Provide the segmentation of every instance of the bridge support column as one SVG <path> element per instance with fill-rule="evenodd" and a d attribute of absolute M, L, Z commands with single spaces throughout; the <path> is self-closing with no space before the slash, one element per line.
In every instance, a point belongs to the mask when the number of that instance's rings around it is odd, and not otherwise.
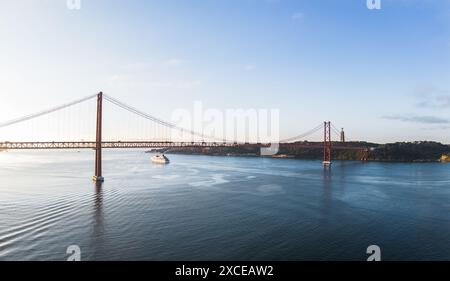
<path fill-rule="evenodd" d="M 93 177 L 93 181 L 98 182 L 102 182 L 105 180 L 102 176 L 102 92 L 101 92 L 97 94 L 97 109 L 96 130 L 96 145 L 95 152 L 96 150 L 95 157 L 95 173 Z"/>
<path fill-rule="evenodd" d="M 329 120 L 328 122 L 324 122 L 324 129 L 323 156 L 323 163 L 324 167 L 330 167 L 332 162 L 331 161 L 331 123 Z"/>

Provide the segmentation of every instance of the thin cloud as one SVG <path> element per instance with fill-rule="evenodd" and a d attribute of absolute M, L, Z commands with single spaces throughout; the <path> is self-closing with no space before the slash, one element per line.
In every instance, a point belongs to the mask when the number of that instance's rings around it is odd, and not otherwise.
<path fill-rule="evenodd" d="M 416 104 L 417 107 L 430 108 L 445 108 L 450 107 L 450 95 L 442 95 L 438 96 L 432 96 L 428 98 L 418 102 Z"/>
<path fill-rule="evenodd" d="M 438 126 L 428 127 L 423 127 L 419 130 L 426 130 L 430 131 L 441 130 L 445 130 L 450 129 L 450 125 L 442 125 Z"/>
<path fill-rule="evenodd" d="M 109 83 L 115 86 L 120 85 L 129 87 L 131 86 L 140 85 L 146 88 L 157 89 L 168 89 L 187 90 L 191 90 L 202 86 L 202 81 L 200 80 L 185 79 L 181 80 L 177 79 L 157 78 L 152 78 L 143 80 L 139 78 L 134 75 L 124 74 L 116 74 L 107 78 Z"/>
<path fill-rule="evenodd" d="M 108 79 L 109 82 L 120 82 L 124 81 L 128 79 L 128 76 L 124 74 L 115 74 L 108 77 Z"/>
<path fill-rule="evenodd" d="M 450 121 L 446 119 L 438 117 L 432 116 L 423 115 L 421 116 L 409 115 L 407 116 L 393 115 L 382 116 L 383 119 L 391 120 L 395 120 L 399 121 L 412 123 L 427 124 L 450 124 Z"/>
<path fill-rule="evenodd" d="M 201 86 L 202 82 L 199 80 L 189 80 L 185 81 L 178 81 L 175 85 L 176 88 L 181 89 L 187 89 L 185 90 L 196 88 L 200 86 Z"/>
<path fill-rule="evenodd" d="M 256 69 L 256 66 L 251 64 L 248 64 L 244 66 L 244 70 L 248 71 L 252 71 L 252 70 Z"/>
<path fill-rule="evenodd" d="M 173 66 L 178 66 L 186 62 L 187 61 L 175 58 L 173 58 L 166 60 L 164 63 L 164 65 Z"/>
<path fill-rule="evenodd" d="M 291 17 L 291 19 L 295 21 L 300 20 L 303 18 L 303 13 L 299 12 L 294 13 Z"/>
<path fill-rule="evenodd" d="M 415 105 L 421 108 L 430 108 L 434 109 L 445 108 L 450 107 L 450 91 L 437 88 L 433 86 L 421 86 L 423 87 L 418 87 L 414 90 L 414 94 L 419 100 Z"/>
<path fill-rule="evenodd" d="M 148 80 L 147 85 L 154 88 L 177 89 L 182 90 L 188 90 L 196 88 L 198 88 L 203 83 L 199 80 L 177 80 L 173 81 L 169 80 L 152 80 L 154 81 L 149 81 Z"/>
<path fill-rule="evenodd" d="M 151 65 L 149 63 L 145 62 L 137 62 L 133 63 L 130 63 L 123 66 L 123 69 L 129 71 L 141 71 L 150 68 Z"/>

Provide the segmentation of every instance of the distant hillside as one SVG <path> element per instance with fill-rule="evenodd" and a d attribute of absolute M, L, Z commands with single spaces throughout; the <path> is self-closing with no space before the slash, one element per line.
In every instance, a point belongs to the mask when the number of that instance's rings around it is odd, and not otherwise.
<path fill-rule="evenodd" d="M 285 146 L 281 145 L 278 154 L 283 155 L 290 156 L 295 158 L 304 159 L 323 159 L 323 150 L 320 148 L 301 148 L 289 146 Z M 357 150 L 332 150 L 332 159 L 345 160 L 361 160 L 364 156 L 364 152 Z M 347 142 L 346 146 L 360 147 L 375 148 L 379 146 L 379 144 L 366 142 Z M 311 144 L 322 144 L 320 143 L 310 143 Z M 332 143 L 332 145 L 336 143 Z"/>
<path fill-rule="evenodd" d="M 385 144 L 381 144 L 362 142 L 355 142 L 347 143 L 347 145 L 354 146 L 364 146 L 370 148 L 367 157 L 367 161 L 385 161 L 408 162 L 423 162 L 438 161 L 442 155 L 450 153 L 450 146 L 436 142 L 426 141 L 422 141 L 418 142 L 401 142 Z M 322 151 L 317 149 L 302 149 L 285 147 L 285 148 L 281 147 L 279 154 L 283 154 L 292 155 L 297 158 L 311 158 L 320 159 L 322 156 Z M 340 160 L 361 160 L 364 155 L 362 151 L 354 150 L 332 150 L 332 158 Z"/>
<path fill-rule="evenodd" d="M 448 154 L 450 151 L 450 146 L 446 145 L 436 142 L 424 141 L 419 142 L 402 142 L 387 144 L 379 145 L 379 147 L 370 153 L 369 160 L 382 161 L 403 161 L 407 162 L 428 161 L 438 161 L 443 154 Z"/>
<path fill-rule="evenodd" d="M 364 147 L 370 148 L 367 155 L 367 161 L 385 161 L 408 162 L 426 162 L 439 161 L 441 155 L 450 154 L 450 146 L 436 142 L 426 141 L 418 142 L 401 142 L 385 144 L 380 144 L 364 142 L 350 142 L 346 143 L 347 146 Z M 181 154 L 195 154 L 210 155 L 233 156 L 259 156 L 261 151 L 257 148 L 179 148 L 177 149 L 170 149 L 165 151 L 166 153 Z M 286 157 L 302 159 L 322 159 L 323 155 L 322 149 L 314 148 L 299 148 L 281 145 L 279 151 L 275 157 Z M 357 150 L 332 150 L 332 158 L 339 160 L 360 160 L 364 157 L 364 152 Z"/>

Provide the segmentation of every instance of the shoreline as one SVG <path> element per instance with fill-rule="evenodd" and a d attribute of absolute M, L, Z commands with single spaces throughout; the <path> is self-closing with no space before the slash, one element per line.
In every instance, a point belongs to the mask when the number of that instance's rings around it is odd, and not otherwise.
<path fill-rule="evenodd" d="M 174 155 L 185 155 L 208 156 L 226 157 L 249 158 L 261 158 L 280 159 L 301 160 L 322 161 L 322 158 L 306 158 L 296 157 L 295 155 L 277 156 L 278 155 L 267 156 L 244 154 L 219 154 L 197 153 L 185 153 L 179 152 L 173 153 L 168 151 L 163 154 Z M 360 162 L 365 163 L 371 162 L 388 163 L 410 163 L 414 164 L 419 163 L 450 163 L 450 162 L 446 161 L 442 161 L 438 159 L 434 160 L 416 160 L 412 161 L 392 160 L 388 160 L 370 159 L 366 160 L 348 159 L 332 159 L 332 161 Z M 161 153 L 154 151 L 145 151 L 145 153 Z"/>

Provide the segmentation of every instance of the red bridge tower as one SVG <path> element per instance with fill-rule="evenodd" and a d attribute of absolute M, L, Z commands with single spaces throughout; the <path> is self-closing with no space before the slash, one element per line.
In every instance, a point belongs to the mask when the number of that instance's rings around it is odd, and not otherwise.
<path fill-rule="evenodd" d="M 327 167 L 331 166 L 331 123 L 330 121 L 326 122 L 325 120 L 324 125 L 324 133 L 323 152 L 323 164 L 326 168 Z"/>
<path fill-rule="evenodd" d="M 102 104 L 103 94 L 104 93 L 100 92 L 97 95 L 97 108 L 96 131 L 96 143 L 95 152 L 96 150 L 95 157 L 95 173 L 93 177 L 93 181 L 98 182 L 102 182 L 105 180 L 102 176 Z"/>

